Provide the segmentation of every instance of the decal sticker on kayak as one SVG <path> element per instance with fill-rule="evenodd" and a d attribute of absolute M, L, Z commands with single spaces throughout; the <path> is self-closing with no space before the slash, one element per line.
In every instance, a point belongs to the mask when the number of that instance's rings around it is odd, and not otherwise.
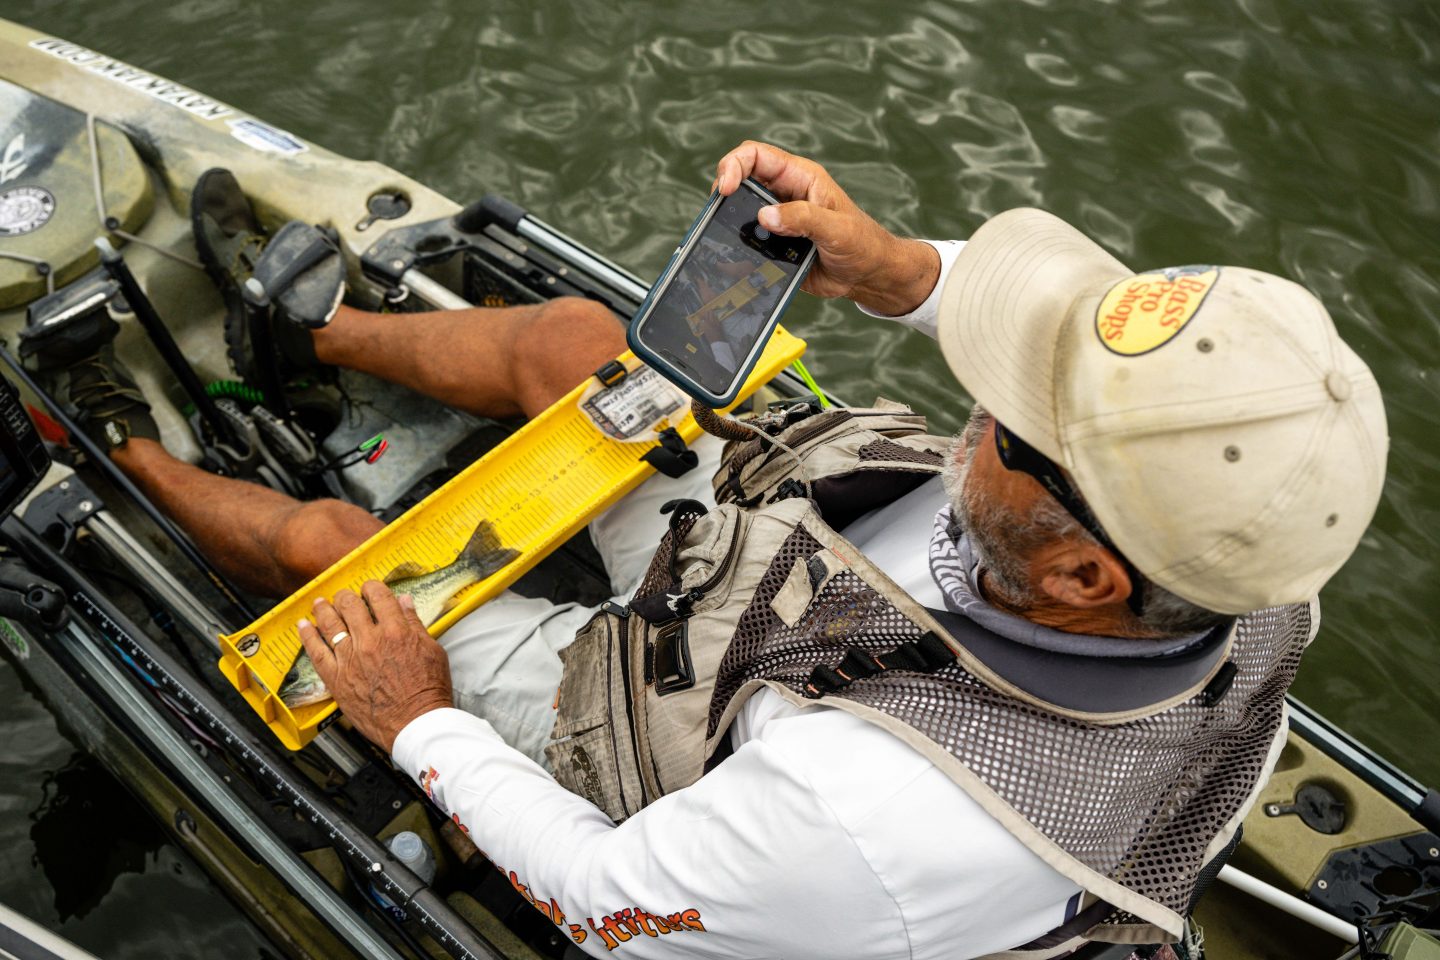
<path fill-rule="evenodd" d="M 1219 277 L 1220 267 L 1198 265 L 1174 267 L 1137 275 L 1120 281 L 1104 295 L 1097 310 L 1095 324 L 1101 343 L 1111 352 L 1125 356 L 1137 356 L 1157 349 L 1172 340 L 1194 316 Z"/>
<path fill-rule="evenodd" d="M 308 151 L 308 145 L 290 133 L 250 117 L 228 120 L 232 136 L 254 149 L 265 152 L 291 156 Z"/>
<path fill-rule="evenodd" d="M 28 643 L 7 619 L 0 618 L 0 638 L 19 660 L 28 660 L 30 655 Z"/>
<path fill-rule="evenodd" d="M 234 111 L 229 107 L 195 91 L 76 44 L 56 38 L 42 38 L 31 41 L 29 46 L 104 77 L 132 88 L 163 102 L 171 104 L 205 119 L 216 119 L 231 115 Z"/>
<path fill-rule="evenodd" d="M 24 172 L 28 165 L 23 158 L 25 142 L 24 134 L 20 133 L 15 136 L 6 147 L 3 156 L 0 156 L 0 185 L 18 177 Z"/>
<path fill-rule="evenodd" d="M 27 186 L 14 188 L 0 193 L 0 237 L 14 237 L 30 233 L 45 225 L 50 220 L 55 208 L 55 200 L 52 194 L 43 188 Z"/>

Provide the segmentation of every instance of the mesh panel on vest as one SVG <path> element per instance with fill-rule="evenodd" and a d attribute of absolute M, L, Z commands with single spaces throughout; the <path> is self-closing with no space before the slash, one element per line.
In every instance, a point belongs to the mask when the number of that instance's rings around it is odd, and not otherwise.
<path fill-rule="evenodd" d="M 706 509 L 696 501 L 682 501 L 675 509 L 671 517 L 669 527 L 651 561 L 641 582 L 633 594 L 636 598 L 652 596 L 674 586 L 675 555 L 698 520 L 706 514 Z"/>
<path fill-rule="evenodd" d="M 834 694 L 890 715 L 940 745 L 1051 841 L 1082 863 L 1136 893 L 1184 915 L 1207 848 L 1254 790 L 1281 720 L 1285 692 L 1293 678 L 1310 628 L 1307 605 L 1268 609 L 1241 619 L 1230 657 L 1238 670 L 1230 691 L 1215 707 L 1204 706 L 1198 697 L 1140 720 L 1104 726 L 1058 715 L 993 690 L 956 663 L 930 674 L 892 670 L 854 683 Z M 795 626 L 786 626 L 769 605 L 798 559 L 808 559 L 822 546 L 799 527 L 786 540 L 763 577 L 721 663 L 709 719 L 710 737 L 739 686 L 752 678 L 776 681 L 799 693 L 815 664 L 836 665 L 850 646 L 881 654 L 925 632 L 850 569 L 837 573 L 822 588 Z"/>
<path fill-rule="evenodd" d="M 943 460 L 940 454 L 922 450 L 915 450 L 887 439 L 879 439 L 862 445 L 857 452 L 863 460 L 872 460 L 923 464 L 927 466 L 938 466 Z"/>

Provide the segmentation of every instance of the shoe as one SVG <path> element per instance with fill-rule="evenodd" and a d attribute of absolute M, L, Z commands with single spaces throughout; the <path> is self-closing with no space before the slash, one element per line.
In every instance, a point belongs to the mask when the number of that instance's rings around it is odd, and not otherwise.
<path fill-rule="evenodd" d="M 225 341 L 230 362 L 240 378 L 252 385 L 258 385 L 257 360 L 251 345 L 249 314 L 241 289 L 252 276 L 264 285 L 275 307 L 267 317 L 282 381 L 314 372 L 319 368 L 308 327 L 323 326 L 333 315 L 343 294 L 344 264 L 332 239 L 322 251 L 310 250 L 308 269 L 297 271 L 286 267 L 307 252 L 308 242 L 300 237 L 306 230 L 323 237 L 316 228 L 294 222 L 288 223 L 269 242 L 250 204 L 232 173 L 222 168 L 214 168 L 201 175 L 192 194 L 192 225 L 197 253 L 220 292 L 225 305 Z M 288 317 L 291 304 L 300 312 L 293 320 Z M 326 306 L 319 310 L 315 304 L 323 300 Z"/>
<path fill-rule="evenodd" d="M 117 449 L 125 446 L 131 437 L 140 437 L 159 442 L 160 434 L 149 405 L 128 370 L 115 358 L 113 344 L 107 342 L 98 352 L 55 375 L 60 380 L 55 389 L 56 398 L 66 405 L 85 434 L 104 448 Z"/>

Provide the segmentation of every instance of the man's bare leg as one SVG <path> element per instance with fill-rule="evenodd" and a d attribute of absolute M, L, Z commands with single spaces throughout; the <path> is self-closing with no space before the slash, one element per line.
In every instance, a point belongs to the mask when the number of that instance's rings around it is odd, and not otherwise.
<path fill-rule="evenodd" d="M 405 386 L 472 414 L 496 417 L 538 414 L 604 364 L 626 350 L 623 327 L 610 311 L 596 301 L 567 297 L 533 305 L 405 314 L 374 314 L 342 306 L 329 324 L 313 333 L 314 350 L 319 361 L 359 371 Z"/>
<path fill-rule="evenodd" d="M 222 477 L 173 457 L 160 443 L 133 437 L 124 447 L 113 452 L 112 459 L 162 511 L 190 535 L 202 552 L 241 588 L 261 596 L 286 597 L 383 527 L 384 523 L 356 505 L 332 499 L 302 502 L 257 483 Z"/>
<path fill-rule="evenodd" d="M 604 307 L 586 300 L 564 298 L 537 305 L 382 316 L 344 308 L 314 339 L 318 360 L 360 370 L 410 387 L 468 412 L 489 416 L 536 415 L 625 349 L 622 327 Z M 159 443 L 136 437 L 112 455 L 115 463 L 171 518 L 188 533 L 218 568 L 244 589 L 265 596 L 287 596 L 383 527 L 380 521 L 358 506 L 331 499 L 302 502 L 260 485 L 218 476 L 172 457 Z"/>

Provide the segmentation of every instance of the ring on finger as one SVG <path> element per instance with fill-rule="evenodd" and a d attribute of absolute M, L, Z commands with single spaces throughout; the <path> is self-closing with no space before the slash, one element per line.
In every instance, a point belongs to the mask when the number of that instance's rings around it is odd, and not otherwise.
<path fill-rule="evenodd" d="M 339 644 L 349 636 L 349 632 L 345 630 L 342 630 L 329 639 L 329 645 L 333 648 L 338 647 Z"/>

